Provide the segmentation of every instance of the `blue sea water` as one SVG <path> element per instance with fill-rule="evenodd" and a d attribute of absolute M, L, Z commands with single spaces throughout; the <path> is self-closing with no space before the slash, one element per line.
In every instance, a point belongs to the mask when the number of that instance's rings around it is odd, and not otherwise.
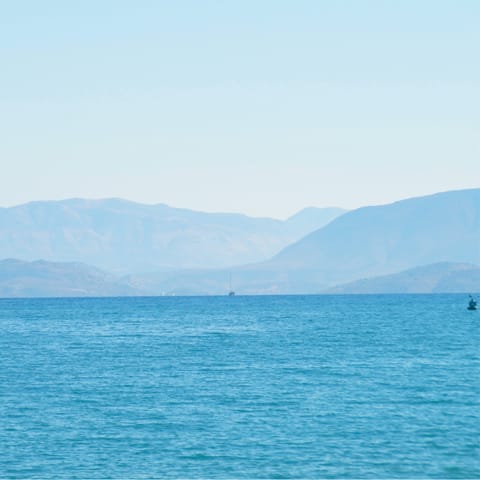
<path fill-rule="evenodd" d="M 462 478 L 480 478 L 480 312 L 467 312 L 465 295 L 374 295 L 370 296 L 313 296 L 68 299 L 0 299 L 0 478 Z"/>

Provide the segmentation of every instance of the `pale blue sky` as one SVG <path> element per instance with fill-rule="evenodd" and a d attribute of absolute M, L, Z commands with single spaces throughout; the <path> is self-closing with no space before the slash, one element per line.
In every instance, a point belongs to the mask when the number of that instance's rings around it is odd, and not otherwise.
<path fill-rule="evenodd" d="M 236 211 L 256 215 L 284 217 L 307 205 L 355 207 L 445 190 L 480 186 L 480 2 L 476 0 L 352 1 L 291 0 L 185 1 L 0 1 L 0 156 L 1 162 L 0 205 L 5 206 L 40 199 L 121 197 L 148 203 L 162 203 L 210 211 Z"/>

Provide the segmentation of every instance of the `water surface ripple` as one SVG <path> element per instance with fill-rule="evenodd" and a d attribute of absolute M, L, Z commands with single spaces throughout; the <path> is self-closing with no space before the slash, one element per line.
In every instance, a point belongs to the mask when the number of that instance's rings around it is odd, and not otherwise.
<path fill-rule="evenodd" d="M 465 296 L 451 295 L 317 296 L 70 299 L 0 299 L 0 478 L 480 478 L 480 357 L 480 314 L 466 311 Z"/>

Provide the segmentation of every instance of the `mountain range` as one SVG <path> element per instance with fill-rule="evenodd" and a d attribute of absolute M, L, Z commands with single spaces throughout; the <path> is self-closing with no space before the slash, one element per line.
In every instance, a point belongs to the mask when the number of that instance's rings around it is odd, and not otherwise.
<path fill-rule="evenodd" d="M 296 292 L 315 292 L 331 286 L 363 278 L 395 273 L 418 266 L 441 262 L 469 263 L 480 264 L 480 188 L 441 193 L 403 200 L 387 205 L 365 207 L 348 212 L 284 249 L 270 260 L 254 267 L 257 271 L 270 272 L 277 278 L 281 277 L 278 289 Z"/>
<path fill-rule="evenodd" d="M 21 223 L 10 222 L 7 229 L 0 214 L 0 245 L 9 245 L 7 252 L 40 251 L 44 248 L 54 257 L 68 257 L 78 262 L 87 258 L 103 258 L 103 262 L 94 263 L 105 268 L 120 256 L 125 257 L 119 266 L 110 268 L 116 275 L 97 271 L 93 278 L 100 279 L 102 274 L 107 285 L 103 291 L 97 282 L 98 292 L 106 292 L 110 288 L 127 288 L 127 294 L 157 295 L 162 294 L 224 294 L 228 291 L 230 277 L 237 294 L 249 294 L 381 292 L 409 292 L 479 290 L 480 286 L 475 289 L 480 261 L 480 189 L 469 189 L 413 198 L 386 205 L 365 207 L 344 213 L 307 209 L 284 222 L 226 214 L 205 214 L 159 206 L 141 206 L 118 200 L 93 201 L 73 200 L 54 205 L 56 216 L 48 217 L 50 204 L 30 204 L 13 213 Z M 335 218 L 266 259 L 232 267 L 232 251 L 242 251 L 247 256 L 262 257 L 258 244 L 272 248 L 275 231 L 289 232 L 307 231 L 327 213 Z M 155 242 L 176 231 L 177 242 L 161 243 L 163 250 Z M 223 251 L 215 241 L 209 246 L 208 239 L 221 237 L 229 239 Z M 82 276 L 89 267 L 68 264 Z M 215 246 L 223 259 L 208 263 L 215 255 Z M 231 247 L 244 241 L 248 244 L 244 249 Z M 31 228 L 32 224 L 39 226 L 39 232 Z M 193 238 L 202 239 L 196 245 Z M 22 291 L 17 281 L 17 293 Z M 203 239 L 201 231 L 208 231 Z"/>
<path fill-rule="evenodd" d="M 201 270 L 177 272 L 156 272 L 140 275 L 132 275 L 128 280 L 132 286 L 154 292 L 158 290 L 188 294 L 221 293 L 228 289 L 227 279 L 231 273 L 235 290 L 247 294 L 320 293 L 332 287 L 364 278 L 393 274 L 419 266 L 444 262 L 480 264 L 480 189 L 447 192 L 404 200 L 385 205 L 360 208 L 346 213 L 295 243 L 287 247 L 267 261 L 239 267 L 224 271 L 209 271 Z"/>
<path fill-rule="evenodd" d="M 129 296 L 143 294 L 114 276 L 94 267 L 76 262 L 53 262 L 41 261 L 28 262 L 12 259 L 0 260 L 0 297 L 72 297 L 95 296 Z"/>
<path fill-rule="evenodd" d="M 134 277 L 118 277 L 85 264 L 70 262 L 53 262 L 41 261 L 27 262 L 11 259 L 0 261 L 0 298 L 27 297 L 141 296 L 182 294 L 187 295 L 210 294 L 214 292 L 224 295 L 227 290 L 217 291 L 217 284 L 224 285 L 227 281 L 224 277 L 225 272 L 216 271 L 216 276 L 211 276 L 211 283 L 200 282 L 203 290 L 193 284 L 186 283 L 191 272 L 172 274 L 170 281 L 174 279 L 184 286 L 170 291 L 166 288 L 165 276 L 163 282 L 155 283 L 156 274 L 141 276 L 142 281 L 133 281 Z M 375 294 L 436 293 L 478 293 L 480 289 L 480 266 L 460 263 L 443 262 L 414 268 L 395 274 L 359 280 L 327 289 L 318 293 L 331 294 Z"/>
<path fill-rule="evenodd" d="M 328 289 L 325 293 L 348 294 L 385 294 L 398 293 L 402 294 L 411 293 L 457 293 L 476 292 L 480 291 L 480 266 L 460 263 L 440 262 L 403 271 L 395 274 L 358 280 L 353 282 Z"/>
<path fill-rule="evenodd" d="M 156 270 L 195 268 L 218 268 L 260 261 L 270 257 L 292 242 L 323 226 L 346 211 L 339 208 L 306 208 L 285 221 L 268 218 L 255 218 L 240 214 L 208 213 L 170 207 L 162 204 L 148 205 L 117 199 L 94 200 L 70 199 L 71 200 L 33 202 L 9 208 L 0 208 L 0 258 L 17 258 L 29 261 L 40 259 L 56 262 L 83 262 L 116 272 L 129 273 Z"/>

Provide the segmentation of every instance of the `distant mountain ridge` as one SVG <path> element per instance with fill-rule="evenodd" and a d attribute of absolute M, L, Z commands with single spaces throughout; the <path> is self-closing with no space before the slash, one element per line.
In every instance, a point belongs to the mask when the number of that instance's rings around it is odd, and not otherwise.
<path fill-rule="evenodd" d="M 286 277 L 282 283 L 292 289 L 310 291 L 363 278 L 394 273 L 421 265 L 445 262 L 480 264 L 480 188 L 446 192 L 403 200 L 387 205 L 366 207 L 351 211 L 337 218 L 327 225 L 284 249 L 270 260 L 254 267 L 259 270 L 281 273 Z"/>
<path fill-rule="evenodd" d="M 297 231 L 305 232 L 303 236 L 320 228 L 321 228 L 342 214 L 347 212 L 336 207 L 326 207 L 322 208 L 312 207 L 306 207 L 295 214 L 289 217 L 286 221 L 290 228 L 294 228 Z"/>
<path fill-rule="evenodd" d="M 341 209 L 312 209 L 297 217 L 284 221 L 266 218 L 255 218 L 240 214 L 208 213 L 170 207 L 164 204 L 146 205 L 119 199 L 92 200 L 79 199 L 35 202 L 8 208 L 0 208 L 0 258 L 19 258 L 30 261 L 40 258 L 50 261 L 75 261 L 96 265 L 107 270 L 129 272 L 149 271 L 159 269 L 202 268 L 217 268 L 259 261 L 270 257 L 287 245 L 345 212 Z"/>
<path fill-rule="evenodd" d="M 182 269 L 151 269 L 150 273 L 135 272 L 120 279 L 116 277 L 113 281 L 129 287 L 131 291 L 154 295 L 162 294 L 193 295 L 225 294 L 228 290 L 230 274 L 233 288 L 238 294 L 322 293 L 333 288 L 362 288 L 367 291 L 387 285 L 406 290 L 415 284 L 415 292 L 439 289 L 444 280 L 458 289 L 471 288 L 476 273 L 464 264 L 480 264 L 480 189 L 470 189 L 408 199 L 386 205 L 361 208 L 341 215 L 326 225 L 287 247 L 269 260 L 237 267 L 208 269 L 204 268 Z M 106 218 L 87 216 L 88 222 L 96 221 L 96 229 L 87 230 L 91 233 L 99 232 L 98 239 L 118 242 L 116 252 L 122 252 L 125 257 L 141 255 L 139 249 L 145 242 L 136 245 L 136 249 L 128 248 L 122 239 L 122 235 L 136 239 L 149 222 L 137 224 L 138 216 L 134 218 L 121 216 L 122 221 L 114 223 L 119 235 L 111 235 L 110 209 Z M 67 229 L 63 233 L 79 246 L 83 246 L 81 239 L 75 236 L 75 228 Z M 21 233 L 16 237 L 19 244 L 32 237 L 22 236 L 22 231 L 11 226 L 11 234 Z M 72 220 L 73 227 L 85 219 L 80 208 L 79 217 Z M 45 215 L 47 226 L 59 219 Z M 254 228 L 247 217 L 244 228 Z M 60 215 L 60 225 L 65 229 L 65 219 Z M 72 217 L 72 210 L 67 208 L 68 218 Z M 138 228 L 130 230 L 132 220 Z M 62 245 L 48 244 L 61 250 Z M 169 220 L 179 221 L 174 214 Z M 209 222 L 215 219 L 205 214 Z M 0 233 L 5 225 L 0 222 Z M 40 219 L 37 211 L 34 218 Z M 43 242 L 40 234 L 37 241 Z M 25 224 L 29 225 L 28 214 Z M 127 209 L 132 206 L 127 201 Z M 87 242 L 87 250 L 92 246 Z M 147 249 L 147 256 L 152 252 Z"/>
<path fill-rule="evenodd" d="M 176 272 L 130 276 L 121 278 L 85 264 L 38 261 L 32 262 L 25 262 L 13 259 L 0 260 L 0 298 L 31 297 L 91 297 L 116 296 L 181 295 L 204 295 L 215 294 L 226 295 L 228 281 L 225 271 L 208 272 L 209 284 L 202 281 L 202 272 Z M 480 293 L 480 266 L 475 265 L 444 262 L 419 267 L 390 275 L 358 280 L 347 284 L 334 287 L 318 293 L 333 294 L 395 294 L 422 293 Z M 263 293 L 242 289 L 241 293 Z"/>
<path fill-rule="evenodd" d="M 235 290 L 246 294 L 321 293 L 331 287 L 360 279 L 393 274 L 422 265 L 427 265 L 442 262 L 480 264 L 480 188 L 442 193 L 403 200 L 387 205 L 366 207 L 348 212 L 283 250 L 268 261 L 235 268 L 225 271 L 206 271 L 202 270 L 164 273 L 159 272 L 131 277 L 132 285 L 154 291 L 161 290 L 180 293 L 220 293 L 228 288 L 226 280 L 231 272 Z"/>
<path fill-rule="evenodd" d="M 12 259 L 0 260 L 0 297 L 57 297 L 110 296 L 127 296 L 138 295 L 143 293 L 116 279 L 114 276 L 92 266 L 74 262 L 66 263 L 41 261 L 28 262 Z"/>
<path fill-rule="evenodd" d="M 460 263 L 442 262 L 418 267 L 390 275 L 358 280 L 353 282 L 328 289 L 325 293 L 352 294 L 429 293 L 475 293 L 480 292 L 480 266 Z"/>

